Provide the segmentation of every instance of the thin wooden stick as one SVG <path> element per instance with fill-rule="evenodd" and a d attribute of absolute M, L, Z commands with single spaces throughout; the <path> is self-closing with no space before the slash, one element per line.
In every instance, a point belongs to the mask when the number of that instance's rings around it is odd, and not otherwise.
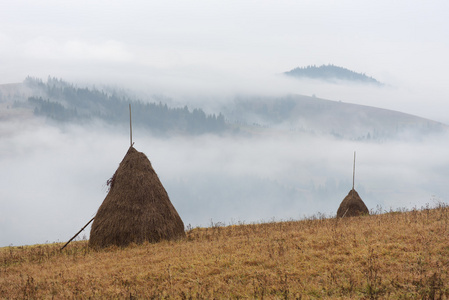
<path fill-rule="evenodd" d="M 131 104 L 129 104 L 129 108 L 130 120 L 130 146 L 132 147 L 133 144 L 132 139 L 132 121 L 131 108 Z"/>
<path fill-rule="evenodd" d="M 96 217 L 93 217 L 84 227 L 69 240 L 60 250 L 61 251 L 75 238 L 91 223 L 94 219 Z"/>
<path fill-rule="evenodd" d="M 355 180 L 355 167 L 356 155 L 356 151 L 354 151 L 354 156 L 353 171 L 353 183 L 352 190 L 354 190 Z"/>

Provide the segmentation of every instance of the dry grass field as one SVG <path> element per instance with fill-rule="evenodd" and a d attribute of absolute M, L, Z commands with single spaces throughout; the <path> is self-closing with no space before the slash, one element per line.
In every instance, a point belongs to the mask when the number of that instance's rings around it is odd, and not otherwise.
<path fill-rule="evenodd" d="M 73 242 L 60 253 L 61 244 L 50 244 L 30 246 L 0 248 L 0 298 L 27 298 L 84 299 L 91 298 L 144 299 L 233 299 L 241 298 L 276 299 L 342 298 L 449 299 L 449 208 L 443 204 L 435 208 L 427 208 L 374 214 L 370 216 L 339 219 L 313 218 L 299 221 L 279 222 L 221 227 L 216 225 L 208 228 L 189 229 L 186 240 L 153 244 L 133 245 L 124 249 L 115 247 L 100 251 L 94 251 L 87 247 L 87 241 Z"/>

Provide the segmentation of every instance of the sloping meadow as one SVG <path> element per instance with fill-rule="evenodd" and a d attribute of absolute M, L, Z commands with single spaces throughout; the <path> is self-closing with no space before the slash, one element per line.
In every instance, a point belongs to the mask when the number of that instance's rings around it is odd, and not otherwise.
<path fill-rule="evenodd" d="M 7 298 L 122 298 L 239 298 L 243 297 L 256 298 L 338 297 L 347 298 L 449 298 L 449 208 L 441 203 L 435 209 L 427 207 L 408 211 L 394 211 L 386 212 L 379 208 L 373 215 L 340 219 L 317 217 L 296 221 L 253 224 L 237 224 L 224 227 L 219 224 L 213 224 L 207 228 L 196 228 L 188 230 L 186 239 L 179 241 L 165 241 L 153 244 L 146 243 L 125 248 L 111 247 L 101 251 L 94 251 L 87 246 L 87 241 L 74 242 L 60 253 L 60 244 L 50 244 L 30 246 L 0 248 L 0 298 Z"/>

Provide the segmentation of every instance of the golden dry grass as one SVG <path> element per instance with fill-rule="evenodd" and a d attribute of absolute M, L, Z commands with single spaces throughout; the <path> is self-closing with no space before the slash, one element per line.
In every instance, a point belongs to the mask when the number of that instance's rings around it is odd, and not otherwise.
<path fill-rule="evenodd" d="M 133 245 L 124 249 L 115 247 L 100 251 L 92 251 L 87 246 L 87 241 L 74 242 L 60 253 L 58 244 L 0 248 L 0 298 L 47 298 L 66 299 L 70 298 L 195 299 L 264 298 L 268 299 L 349 298 L 444 299 L 449 297 L 449 208 L 440 204 L 437 208 L 388 213 L 343 219 L 311 219 L 298 221 L 202 228 L 188 230 L 186 240 L 153 244 Z"/>

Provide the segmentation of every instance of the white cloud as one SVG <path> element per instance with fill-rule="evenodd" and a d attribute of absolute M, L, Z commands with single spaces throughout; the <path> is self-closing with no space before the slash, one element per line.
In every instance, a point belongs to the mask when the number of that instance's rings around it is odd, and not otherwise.
<path fill-rule="evenodd" d="M 112 64 L 129 62 L 132 61 L 133 55 L 122 43 L 112 40 L 94 43 L 80 40 L 70 40 L 63 42 L 58 41 L 48 36 L 39 36 L 27 42 L 26 43 L 23 48 L 24 55 L 26 58 L 44 61 L 52 61 L 67 64 L 73 64 L 82 63 L 87 65 L 92 62 L 99 63 L 107 63 Z"/>

